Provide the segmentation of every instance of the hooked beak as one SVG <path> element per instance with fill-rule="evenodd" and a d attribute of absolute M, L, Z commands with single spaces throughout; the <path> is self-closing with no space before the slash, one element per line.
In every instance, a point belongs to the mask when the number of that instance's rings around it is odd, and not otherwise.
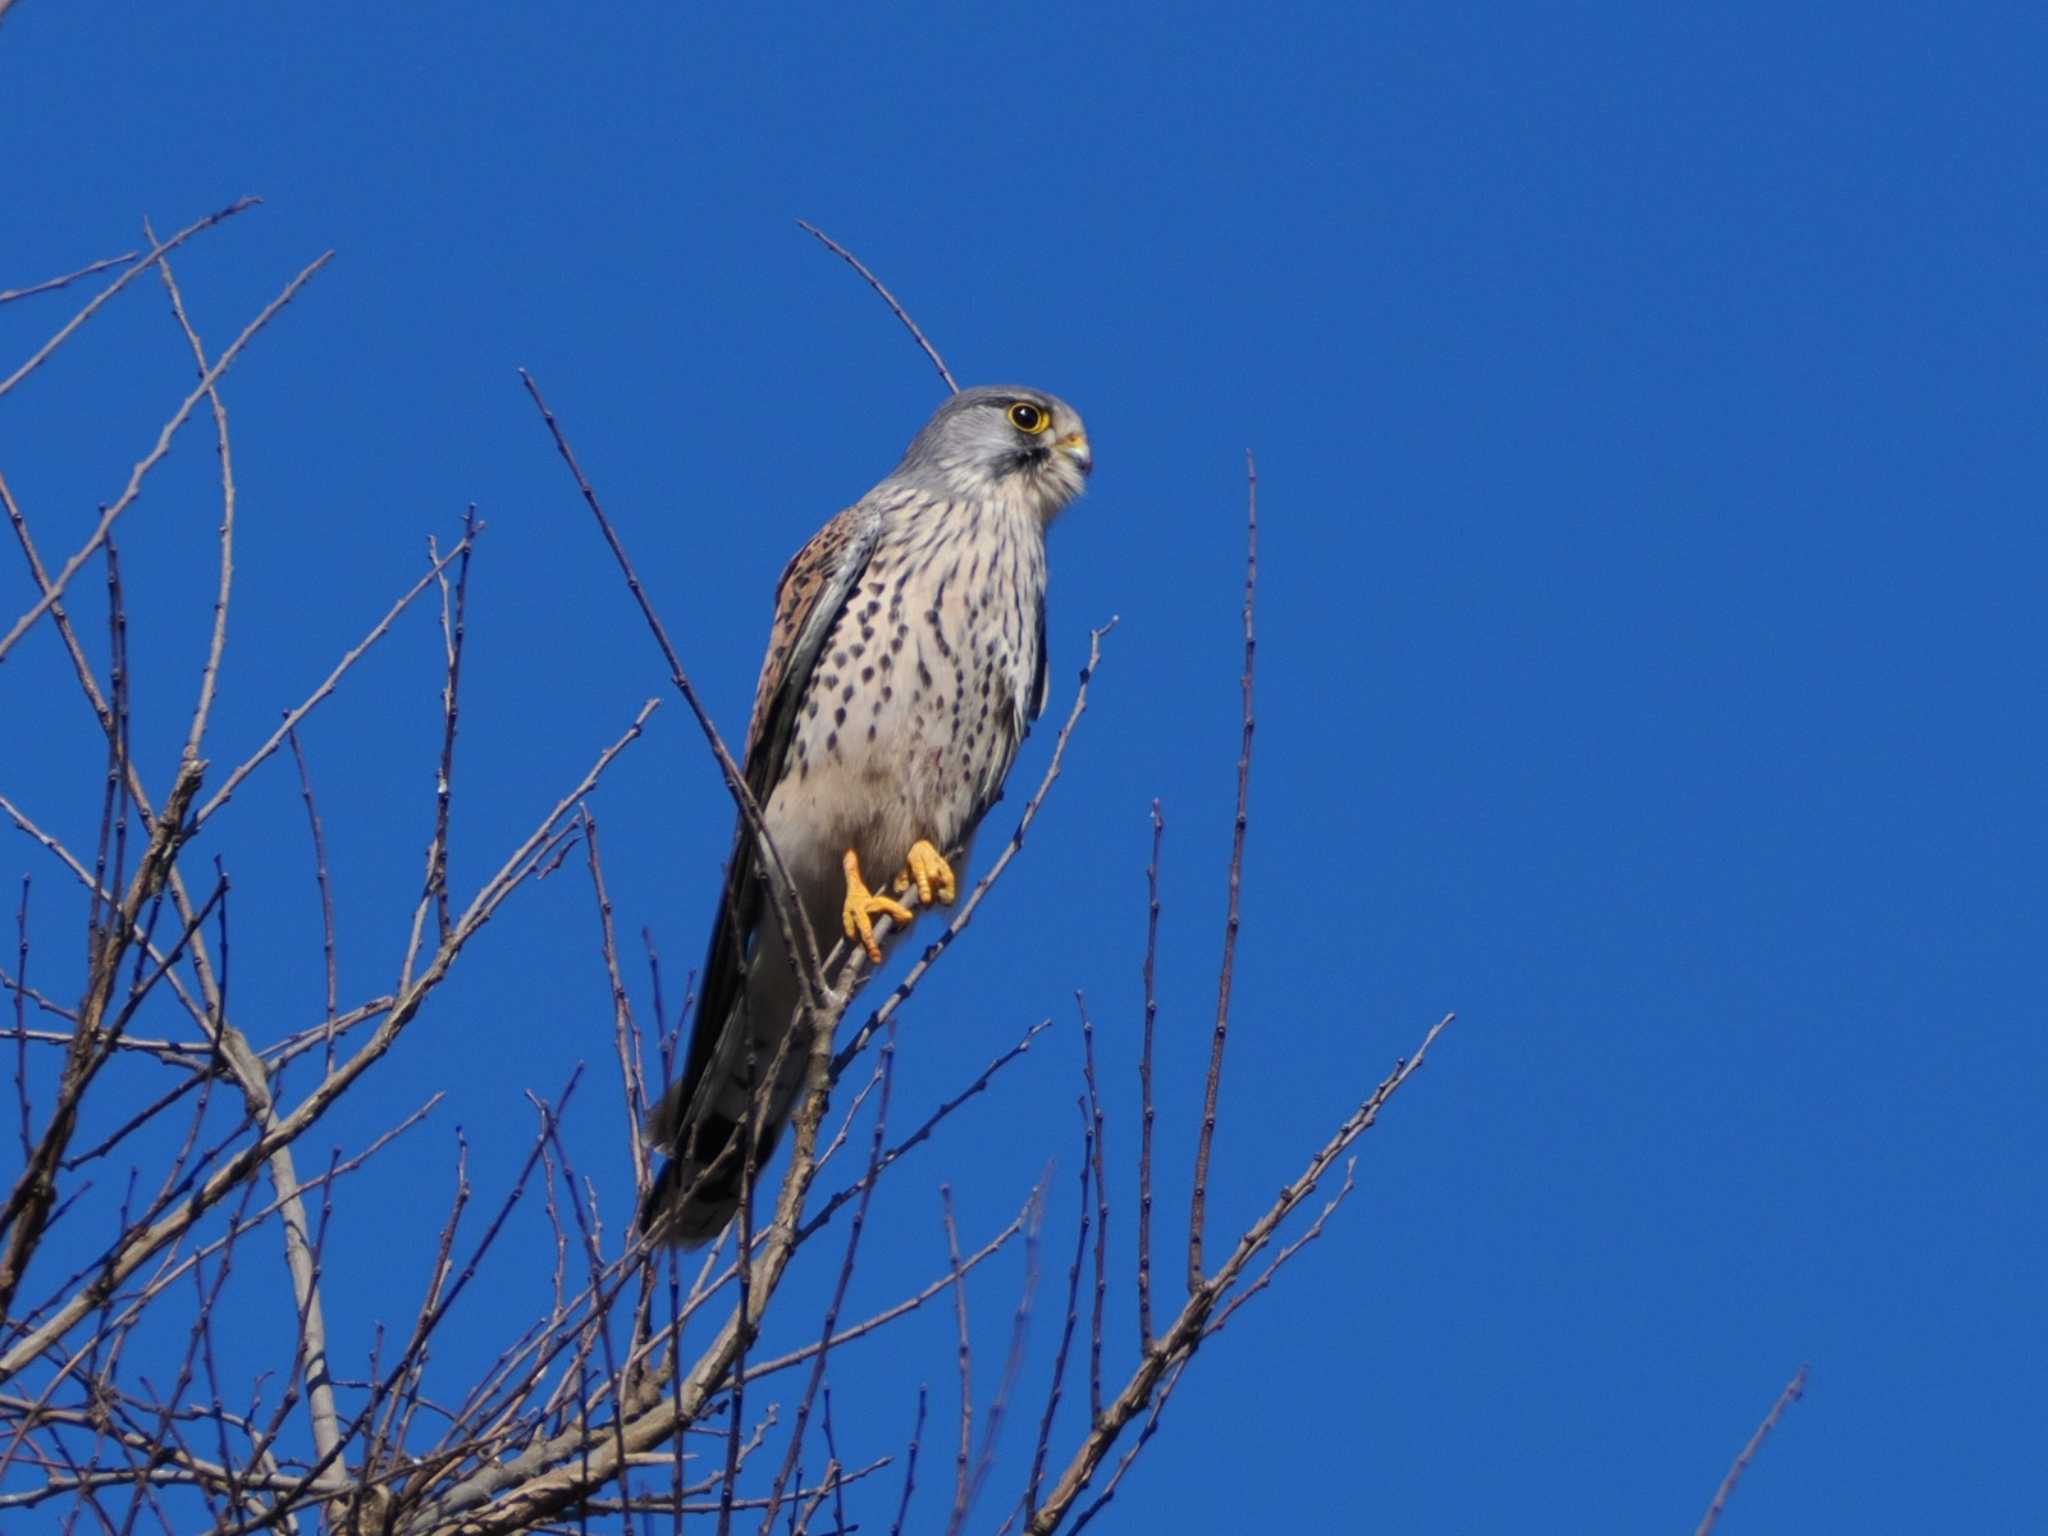
<path fill-rule="evenodd" d="M 1074 460 L 1083 475 L 1088 475 L 1092 470 L 1092 451 L 1085 433 L 1075 432 L 1058 441 L 1056 446 Z"/>

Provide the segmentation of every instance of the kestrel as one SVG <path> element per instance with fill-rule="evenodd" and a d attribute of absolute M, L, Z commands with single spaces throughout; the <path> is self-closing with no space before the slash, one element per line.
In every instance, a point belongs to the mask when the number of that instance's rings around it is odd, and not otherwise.
<path fill-rule="evenodd" d="M 777 852 L 823 949 L 841 932 L 882 961 L 873 921 L 885 914 L 900 934 L 913 913 L 882 890 L 917 888 L 920 904 L 950 903 L 974 829 L 997 798 L 1023 737 L 1046 704 L 1045 530 L 1081 492 L 1093 461 L 1081 418 L 1057 397 L 1021 387 L 981 387 L 953 394 L 917 435 L 894 472 L 818 532 L 784 569 L 749 728 L 744 771 Z M 669 1157 L 640 1212 L 640 1227 L 666 1242 L 696 1247 L 719 1233 L 739 1207 L 743 1169 L 736 1129 L 752 1098 L 759 1102 L 756 1168 L 765 1163 L 803 1075 L 811 1036 L 799 1013 L 800 985 L 744 821 L 740 823 L 709 945 L 690 1048 L 681 1078 L 649 1118 L 647 1137 Z M 751 1074 L 765 1077 L 781 1052 L 781 1069 L 758 1096 Z"/>

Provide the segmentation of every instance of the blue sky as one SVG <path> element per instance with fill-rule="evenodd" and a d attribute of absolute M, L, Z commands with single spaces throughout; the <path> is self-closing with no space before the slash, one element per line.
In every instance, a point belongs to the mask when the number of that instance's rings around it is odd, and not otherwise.
<path fill-rule="evenodd" d="M 888 469 L 943 388 L 879 301 L 793 226 L 806 217 L 860 253 L 904 300 L 964 381 L 1039 384 L 1087 415 L 1099 470 L 1051 540 L 1054 712 L 1064 711 L 1090 627 L 1120 616 L 1068 768 L 1019 869 L 907 1016 L 900 1113 L 937 1102 L 1040 1017 L 1056 1027 L 878 1203 L 852 1310 L 879 1304 L 944 1267 L 936 1181 L 953 1181 L 968 1237 L 997 1228 L 1056 1160 L 1027 1414 L 1043 1387 L 1073 1217 L 1078 987 L 1097 1016 L 1127 1264 L 1149 801 L 1165 805 L 1160 1220 L 1182 1220 L 1221 933 L 1235 755 L 1245 449 L 1258 453 L 1262 510 L 1259 740 L 1214 1222 L 1236 1230 L 1441 1012 L 1461 1017 L 1361 1150 L 1357 1193 L 1287 1276 L 1206 1347 L 1100 1530 L 1393 1529 L 1687 1529 L 1773 1395 L 1802 1360 L 1813 1385 L 1741 1488 L 1723 1530 L 2019 1528 L 2038 1523 L 2043 1351 L 2043 589 L 2042 16 L 2022 7 L 1556 5 L 760 10 L 61 5 L 23 0 L 0 30 L 0 288 L 42 280 L 253 192 L 266 203 L 195 242 L 177 268 L 199 329 L 216 348 L 319 251 L 338 256 L 229 377 L 242 522 L 236 615 L 212 755 L 238 760 L 478 507 L 489 523 L 473 579 L 453 872 L 467 892 L 664 679 L 515 377 L 528 366 L 564 419 L 723 728 L 740 731 L 782 561 Z M 590 1060 L 569 1124 L 586 1173 L 616 1193 L 628 1167 L 587 888 L 569 879 L 528 891 L 495 923 L 392 1065 L 312 1140 L 354 1148 L 435 1090 L 448 1101 L 340 1202 L 328 1297 L 340 1359 L 412 1314 L 464 1127 L 479 1188 L 510 1179 L 541 1094 Z M 389 985 L 431 825 L 439 639 L 418 610 L 304 732 L 334 854 L 345 1000 Z M 189 363 L 153 286 L 138 284 L 0 408 L 0 466 L 48 548 L 73 548 L 189 383 Z M 677 974 L 700 954 L 731 812 L 677 699 L 594 801 L 622 928 L 651 927 Z M 216 509 L 210 430 L 197 422 L 124 524 L 145 776 L 167 783 L 204 645 Z M 207 840 L 238 880 L 243 1024 L 260 1042 L 318 1015 L 317 926 L 294 781 L 282 763 L 255 777 Z M 46 633 L 0 667 L 0 789 L 87 847 L 98 813 L 93 729 Z M 933 1312 L 835 1366 L 841 1440 L 891 1450 L 929 1380 L 937 1444 L 951 1434 L 951 1318 Z M 34 844 L 10 833 L 4 874 L 34 870 L 33 929 L 46 978 L 74 957 L 81 906 Z M 489 1357 L 539 1294 L 511 1273 L 441 1358 Z M 974 1295 L 991 1380 L 1022 1273 L 1011 1254 Z M 72 311 L 60 294 L 0 309 L 8 370 Z M 1044 767 L 1051 730 L 1029 742 L 999 828 Z M 1015 1430 L 993 1486 L 1013 1487 L 1030 1448 Z"/>

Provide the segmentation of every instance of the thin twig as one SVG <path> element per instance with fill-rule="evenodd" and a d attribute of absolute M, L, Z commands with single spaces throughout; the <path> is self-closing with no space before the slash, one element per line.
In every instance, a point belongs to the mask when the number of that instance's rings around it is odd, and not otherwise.
<path fill-rule="evenodd" d="M 17 1042 L 15 1082 L 19 1116 L 19 1137 L 24 1166 L 33 1154 L 31 1101 L 27 1081 L 27 1043 L 30 1035 L 26 1027 L 25 1001 L 30 992 L 27 981 L 30 946 L 28 922 L 31 876 L 24 871 L 21 884 L 21 895 L 17 915 L 17 976 L 9 985 L 14 992 L 15 1032 Z"/>
<path fill-rule="evenodd" d="M 917 1310 L 953 1284 L 951 1268 L 918 1291 L 862 1321 L 840 1331 L 824 1344 L 812 1343 L 772 1360 L 750 1365 L 747 1373 L 749 1381 L 786 1369 L 815 1357 L 824 1348 L 835 1350 L 854 1340 L 874 1332 L 912 1311 Z M 970 1274 L 1025 1229 L 1029 1205 L 979 1249 L 965 1257 L 960 1266 L 962 1276 Z"/>
<path fill-rule="evenodd" d="M 541 415 L 559 453 L 571 473 L 670 669 L 671 681 L 684 698 L 705 737 L 754 843 L 787 952 L 798 957 L 805 1007 L 815 1030 L 834 1004 L 817 939 L 802 903 L 796 900 L 793 883 L 767 829 L 762 809 L 738 763 L 734 760 L 683 667 L 623 545 L 559 423 L 541 395 L 532 376 L 522 369 L 519 377 Z"/>
<path fill-rule="evenodd" d="M 1046 1194 L 1052 1173 L 1052 1163 L 1047 1164 L 1034 1188 L 1025 1229 L 1025 1274 L 1018 1305 L 1013 1317 L 1010 1345 L 996 1391 L 990 1403 L 980 1449 L 968 1492 L 968 1510 L 977 1501 L 994 1464 L 996 1447 L 1016 1383 L 1022 1369 L 1039 1272 L 1038 1242 L 1044 1219 Z M 966 1510 L 962 1511 L 960 1524 L 964 1524 Z"/>
<path fill-rule="evenodd" d="M 140 253 L 132 250 L 115 257 L 99 260 L 71 273 L 23 288 L 0 291 L 0 305 L 58 289 L 112 267 L 133 262 Z"/>
<path fill-rule="evenodd" d="M 854 268 L 885 302 L 931 361 L 951 392 L 958 393 L 960 388 L 939 353 L 903 307 L 871 270 L 849 251 L 807 221 L 798 218 L 797 225 Z"/>
<path fill-rule="evenodd" d="M 1056 1411 L 1061 1400 L 1063 1380 L 1079 1316 L 1078 1298 L 1082 1266 L 1087 1253 L 1090 1230 L 1090 1182 L 1093 1168 L 1094 1126 L 1084 1101 L 1079 1105 L 1083 1137 L 1079 1174 L 1080 1189 L 1077 1210 L 1077 1239 L 1070 1267 L 1065 1317 L 1022 1505 L 1027 1522 L 1035 1512 Z"/>
<path fill-rule="evenodd" d="M 734 1139 L 743 1149 L 737 1218 L 738 1238 L 737 1268 L 738 1298 L 734 1316 L 738 1323 L 729 1392 L 729 1426 L 724 1480 L 721 1488 L 717 1536 L 729 1536 L 739 1469 L 738 1453 L 746 1380 L 746 1356 L 754 1335 L 751 1304 L 753 1243 L 752 1207 L 758 1170 L 760 1139 L 755 1130 L 764 1101 L 757 1092 L 735 1126 Z M 748 1035 L 746 1063 L 749 1084 L 756 1083 L 755 1037 Z M 780 1053 L 768 1073 L 770 1083 L 780 1073 Z M 785 1035 L 784 1046 L 795 1031 Z"/>
<path fill-rule="evenodd" d="M 832 1409 L 832 1398 L 830 1388 L 826 1387 L 823 1392 L 823 1409 L 822 1422 L 829 1456 L 833 1465 L 842 1465 L 837 1445 Z M 847 1478 L 841 1476 L 831 1479 L 835 1507 L 834 1516 L 835 1526 L 842 1532 L 848 1528 L 845 1516 L 843 1488 Z"/>
<path fill-rule="evenodd" d="M 325 1016 L 328 1025 L 326 1042 L 327 1064 L 331 1070 L 334 1033 L 338 998 L 338 980 L 333 901 L 325 845 L 323 825 L 316 805 L 307 762 L 296 730 L 287 732 L 287 742 L 295 762 L 308 819 L 314 856 L 316 885 L 320 901 L 325 979 Z"/>
<path fill-rule="evenodd" d="M 1294 1255 L 1321 1235 L 1329 1219 L 1356 1187 L 1354 1177 L 1357 1159 L 1355 1155 L 1347 1161 L 1344 1180 L 1339 1189 L 1301 1236 L 1281 1249 L 1256 1278 L 1230 1301 L 1207 1327 L 1205 1337 L 1220 1332 L 1237 1310 L 1253 1297 L 1268 1287 L 1276 1274 Z"/>
<path fill-rule="evenodd" d="M 212 706 L 225 645 L 233 572 L 236 494 L 227 411 L 216 386 L 207 384 L 206 395 L 216 427 L 216 447 L 219 460 L 222 497 L 222 518 L 219 530 L 219 571 L 211 639 L 185 747 L 185 756 L 198 757 Z M 158 261 L 158 270 L 175 319 L 192 352 L 199 377 L 204 381 L 210 368 L 200 339 L 188 316 L 167 255 Z M 147 218 L 142 229 L 153 247 L 159 244 Z"/>
<path fill-rule="evenodd" d="M 1051 1019 L 1045 1019 L 1034 1025 L 1010 1048 L 993 1059 L 967 1087 L 943 1103 L 910 1135 L 884 1153 L 877 1169 L 832 1195 L 803 1228 L 799 1238 L 807 1239 L 826 1224 L 846 1202 L 866 1192 L 874 1176 L 886 1170 L 931 1136 L 936 1127 L 972 1098 L 986 1090 L 994 1075 L 1006 1065 L 1027 1052 L 1038 1035 L 1051 1026 Z M 892 1019 L 889 1026 L 893 1040 L 896 1021 Z"/>
<path fill-rule="evenodd" d="M 1188 1287 L 1191 1295 L 1203 1285 L 1203 1242 L 1208 1175 L 1229 1017 L 1235 951 L 1240 928 L 1240 901 L 1254 727 L 1253 697 L 1255 649 L 1254 613 L 1257 579 L 1257 484 L 1255 459 L 1246 452 L 1248 490 L 1246 579 L 1243 610 L 1244 658 L 1242 678 L 1242 733 L 1238 770 L 1236 810 L 1228 878 L 1228 905 L 1224 943 L 1220 966 L 1217 1016 L 1204 1092 L 1204 1109 L 1195 1163 L 1189 1234 Z"/>
<path fill-rule="evenodd" d="M 1141 1138 L 1138 1173 L 1137 1290 L 1140 1353 L 1150 1348 L 1153 1339 L 1151 1311 L 1151 1221 L 1153 1201 L 1152 1167 L 1155 1112 L 1153 1089 L 1154 1038 L 1157 1013 L 1156 960 L 1161 905 L 1159 895 L 1160 858 L 1165 824 L 1159 799 L 1155 798 L 1150 806 L 1153 831 L 1151 857 L 1146 872 L 1148 901 L 1146 949 L 1143 965 L 1144 1009 L 1139 1073 L 1141 1092 Z"/>
<path fill-rule="evenodd" d="M 435 831 L 430 848 L 427 887 L 435 902 L 440 938 L 445 942 L 451 927 L 447 876 L 454 753 L 458 726 L 460 673 L 466 633 L 466 606 L 467 586 L 477 534 L 481 526 L 473 502 L 465 514 L 463 543 L 470 546 L 462 555 L 452 593 L 445 566 L 438 566 L 445 669 L 443 697 L 444 731 L 436 789 Z M 431 564 L 435 546 L 430 538 L 429 551 Z"/>
<path fill-rule="evenodd" d="M 1097 1203 L 1097 1223 L 1094 1241 L 1094 1291 L 1090 1328 L 1090 1424 L 1100 1423 L 1103 1414 L 1102 1371 L 1107 1290 L 1107 1250 L 1110 1210 L 1106 1173 L 1105 1123 L 1093 1050 L 1093 1026 L 1081 992 L 1075 993 L 1081 1020 L 1084 1049 L 1085 1112 L 1092 1128 L 1092 1155 Z"/>
<path fill-rule="evenodd" d="M 907 1449 L 905 1464 L 905 1478 L 896 1515 L 889 1536 L 900 1536 L 915 1485 L 915 1470 L 927 1408 L 928 1388 L 921 1384 L 918 1391 L 917 1410 Z"/>
<path fill-rule="evenodd" d="M 1775 1401 L 1771 1409 L 1733 1462 L 1718 1488 L 1704 1517 L 1696 1529 L 1695 1536 L 1710 1536 L 1737 1484 L 1788 1407 L 1804 1395 L 1810 1367 L 1803 1363 Z"/>
<path fill-rule="evenodd" d="M 955 1536 L 966 1517 L 970 1496 L 970 1462 L 973 1410 L 971 1341 L 965 1284 L 950 1184 L 941 1183 L 940 1188 L 945 1232 L 952 1276 L 958 1334 L 957 1363 L 960 1387 L 960 1425 L 956 1464 L 955 1496 L 947 1527 L 948 1536 Z"/>
<path fill-rule="evenodd" d="M 618 963 L 612 906 L 604 880 L 596 820 L 586 805 L 581 811 L 587 860 L 600 922 L 601 952 L 611 993 L 615 1050 L 620 1064 L 625 1107 L 624 1122 L 637 1193 L 646 1191 L 649 1179 L 646 1150 L 637 1131 L 641 1110 L 636 1089 L 629 1041 L 636 1034 L 630 1001 Z"/>

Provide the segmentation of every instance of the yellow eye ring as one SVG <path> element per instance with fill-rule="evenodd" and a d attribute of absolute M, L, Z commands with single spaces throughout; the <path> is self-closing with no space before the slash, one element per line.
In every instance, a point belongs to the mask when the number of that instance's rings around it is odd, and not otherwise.
<path fill-rule="evenodd" d="M 1029 401 L 1015 401 L 1008 407 L 1007 416 L 1011 424 L 1019 430 L 1032 435 L 1044 434 L 1051 426 L 1051 412 Z"/>

